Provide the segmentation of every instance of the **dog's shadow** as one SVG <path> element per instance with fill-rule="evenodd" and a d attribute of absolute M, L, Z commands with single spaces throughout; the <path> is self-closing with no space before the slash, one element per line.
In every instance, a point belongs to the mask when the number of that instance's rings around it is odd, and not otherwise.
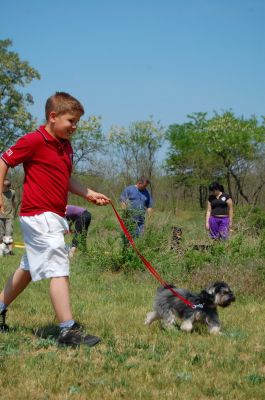
<path fill-rule="evenodd" d="M 181 330 L 180 325 L 180 324 L 176 322 L 173 326 L 169 327 L 163 324 L 164 323 L 160 321 L 159 324 L 159 328 L 161 331 L 169 333 L 170 332 L 178 334 L 187 335 L 193 334 L 202 335 L 208 334 L 208 330 L 206 326 L 204 324 L 200 324 L 200 323 L 194 325 L 192 331 L 188 333 Z"/>

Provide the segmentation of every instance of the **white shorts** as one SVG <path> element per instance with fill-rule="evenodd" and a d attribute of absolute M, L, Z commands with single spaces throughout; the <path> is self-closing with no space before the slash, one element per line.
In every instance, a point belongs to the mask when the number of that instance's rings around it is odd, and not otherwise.
<path fill-rule="evenodd" d="M 31 273 L 32 281 L 37 281 L 45 278 L 69 276 L 69 260 L 67 247 L 64 240 L 64 234 L 69 230 L 67 220 L 53 212 L 45 212 L 41 214 L 33 216 L 24 216 L 20 217 L 20 221 L 24 238 L 26 252 L 21 259 L 20 268 Z"/>

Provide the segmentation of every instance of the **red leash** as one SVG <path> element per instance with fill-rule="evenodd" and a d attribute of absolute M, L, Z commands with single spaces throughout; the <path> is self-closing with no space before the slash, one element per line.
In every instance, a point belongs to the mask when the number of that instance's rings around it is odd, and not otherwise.
<path fill-rule="evenodd" d="M 190 307 L 194 309 L 199 308 L 203 308 L 203 305 L 201 304 L 196 305 L 191 302 L 183 297 L 165 282 L 163 279 L 153 267 L 145 258 L 139 251 L 136 246 L 132 237 L 126 227 L 123 220 L 121 218 L 112 202 L 110 202 L 111 205 L 118 220 L 123 231 L 130 243 L 136 253 L 143 263 L 151 273 L 161 284 L 163 286 L 169 290 L 170 290 L 173 295 L 178 298 L 183 302 Z"/>

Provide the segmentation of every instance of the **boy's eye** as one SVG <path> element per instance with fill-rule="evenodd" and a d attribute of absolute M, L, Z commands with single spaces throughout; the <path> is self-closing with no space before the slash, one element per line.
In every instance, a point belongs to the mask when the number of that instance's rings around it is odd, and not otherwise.
<path fill-rule="evenodd" d="M 79 121 L 76 121 L 71 119 L 69 120 L 68 121 L 73 125 L 77 125 Z"/>

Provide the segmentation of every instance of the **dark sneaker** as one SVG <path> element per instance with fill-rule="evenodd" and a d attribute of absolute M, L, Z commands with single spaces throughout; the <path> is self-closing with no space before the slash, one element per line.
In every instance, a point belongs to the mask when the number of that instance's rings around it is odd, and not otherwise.
<path fill-rule="evenodd" d="M 0 332 L 8 332 L 9 330 L 8 324 L 7 326 L 5 322 L 7 310 L 3 310 L 0 314 Z"/>
<path fill-rule="evenodd" d="M 62 330 L 59 335 L 58 340 L 58 345 L 73 346 L 86 345 L 92 347 L 99 343 L 101 340 L 99 337 L 93 336 L 85 333 L 81 327 L 78 323 L 76 323 L 70 328 L 62 329 Z"/>

